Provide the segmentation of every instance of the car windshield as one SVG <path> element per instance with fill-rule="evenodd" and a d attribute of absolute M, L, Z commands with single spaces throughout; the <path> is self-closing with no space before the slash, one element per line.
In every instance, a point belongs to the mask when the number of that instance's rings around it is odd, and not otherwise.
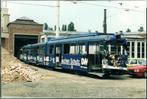
<path fill-rule="evenodd" d="M 132 65 L 130 64 L 135 65 L 142 65 L 140 66 L 144 65 L 143 66 L 147 65 L 147 64 L 145 59 L 128 59 L 127 65 L 128 64 Z"/>
<path fill-rule="evenodd" d="M 137 59 L 132 59 L 134 60 L 131 60 L 130 64 L 137 64 Z"/>
<path fill-rule="evenodd" d="M 146 60 L 141 60 L 140 59 L 139 64 L 146 66 L 144 65 L 147 65 Z"/>

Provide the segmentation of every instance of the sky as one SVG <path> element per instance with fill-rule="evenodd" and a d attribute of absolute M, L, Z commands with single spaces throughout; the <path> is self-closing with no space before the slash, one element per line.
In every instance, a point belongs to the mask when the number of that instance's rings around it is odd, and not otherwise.
<path fill-rule="evenodd" d="M 146 29 L 146 7 L 147 3 L 146 0 L 130 1 L 112 1 L 108 0 L 110 1 L 77 1 L 73 2 L 69 1 L 60 1 L 60 26 L 61 28 L 63 23 L 68 25 L 71 21 L 75 24 L 75 29 L 78 31 L 86 32 L 90 30 L 90 31 L 94 32 L 96 31 L 103 32 L 104 8 L 105 9 L 107 9 L 107 32 L 112 33 L 120 31 L 120 30 L 125 32 L 128 28 L 130 28 L 132 32 L 137 32 L 140 26 L 143 26 L 145 31 Z M 54 27 L 55 24 L 56 26 L 57 18 L 57 7 L 55 7 L 57 2 L 55 1 L 9 1 L 11 0 L 7 1 L 7 7 L 9 8 L 10 20 L 11 21 L 13 21 L 20 17 L 25 16 L 41 24 L 47 23 L 49 27 Z M 37 3 L 39 5 L 43 5 L 45 6 L 37 6 Z M 48 7 L 46 6 L 45 5 L 49 5 Z M 3 5 L 4 7 L 4 2 Z"/>

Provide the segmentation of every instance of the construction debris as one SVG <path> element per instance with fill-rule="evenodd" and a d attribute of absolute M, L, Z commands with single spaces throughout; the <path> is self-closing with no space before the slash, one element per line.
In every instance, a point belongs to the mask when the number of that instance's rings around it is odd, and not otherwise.
<path fill-rule="evenodd" d="M 25 81 L 30 82 L 41 79 L 42 75 L 37 72 L 37 70 L 32 69 L 26 64 L 25 64 L 12 55 L 7 51 L 3 48 L 1 48 L 1 81 L 5 83 L 7 82 L 18 81 Z"/>

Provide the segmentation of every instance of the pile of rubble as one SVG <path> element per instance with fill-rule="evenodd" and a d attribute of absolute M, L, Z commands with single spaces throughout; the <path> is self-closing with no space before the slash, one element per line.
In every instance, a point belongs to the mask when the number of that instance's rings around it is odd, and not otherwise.
<path fill-rule="evenodd" d="M 31 82 L 37 80 L 38 80 L 43 76 L 36 71 L 38 70 L 32 69 L 26 64 L 25 64 L 17 59 L 17 58 L 12 55 L 7 51 L 3 48 L 1 48 L 1 81 L 5 83 L 5 82 L 20 81 L 27 81 Z"/>

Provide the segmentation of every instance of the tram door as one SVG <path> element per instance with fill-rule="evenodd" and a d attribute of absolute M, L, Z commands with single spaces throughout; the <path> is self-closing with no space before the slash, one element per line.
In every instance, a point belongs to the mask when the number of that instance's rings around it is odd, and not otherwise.
<path fill-rule="evenodd" d="M 88 61 L 89 71 L 101 71 L 102 63 L 102 53 L 100 51 L 100 45 L 99 47 L 98 43 L 89 43 L 89 52 L 88 57 L 89 63 Z"/>
<path fill-rule="evenodd" d="M 62 45 L 60 44 L 55 46 L 56 47 L 55 50 L 56 63 L 57 68 L 58 67 L 61 67 L 61 62 L 62 50 Z"/>

